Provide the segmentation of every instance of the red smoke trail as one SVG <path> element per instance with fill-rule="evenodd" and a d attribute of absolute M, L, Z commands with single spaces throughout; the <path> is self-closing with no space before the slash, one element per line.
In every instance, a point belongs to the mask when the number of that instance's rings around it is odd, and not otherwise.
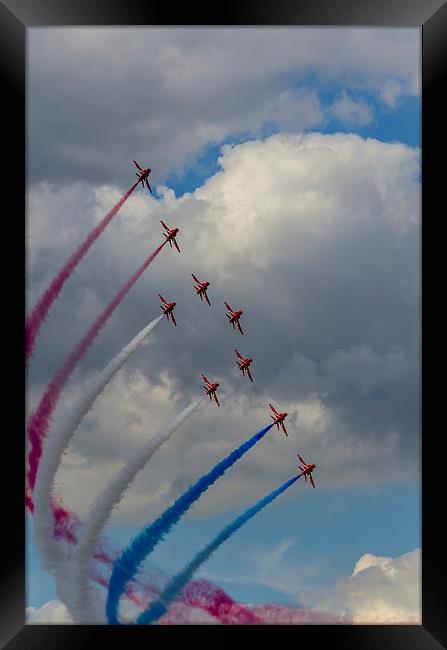
<path fill-rule="evenodd" d="M 251 608 L 254 614 L 257 615 L 263 624 L 327 624 L 350 623 L 350 621 L 323 611 L 319 611 L 286 605 L 272 604 L 252 605 Z"/>
<path fill-rule="evenodd" d="M 91 345 L 98 334 L 109 318 L 128 292 L 167 242 L 167 238 L 144 262 L 120 290 L 77 345 L 53 378 L 36 408 L 31 416 L 28 427 L 28 435 L 31 447 L 28 459 L 29 463 L 28 478 L 28 486 L 25 500 L 26 504 L 33 512 L 32 493 L 35 483 L 38 466 L 42 453 L 42 442 L 47 433 L 51 418 L 61 393 L 65 385 L 77 364 Z"/>
<path fill-rule="evenodd" d="M 64 539 L 72 544 L 76 544 L 78 540 L 76 530 L 79 525 L 79 521 L 76 515 L 65 508 L 52 497 L 51 504 L 54 520 L 54 539 Z"/>
<path fill-rule="evenodd" d="M 137 181 L 115 205 L 100 222 L 90 233 L 84 241 L 61 269 L 41 296 L 38 301 L 27 320 L 25 326 L 25 360 L 32 354 L 36 336 L 52 304 L 57 298 L 65 282 L 70 276 L 77 265 L 106 227 L 135 189 L 139 181 Z"/>
<path fill-rule="evenodd" d="M 221 588 L 205 580 L 198 580 L 192 581 L 184 588 L 182 595 L 183 602 L 191 607 L 200 608 L 219 620 L 223 624 L 258 624 L 264 621 L 255 615 L 248 607 L 235 601 Z"/>

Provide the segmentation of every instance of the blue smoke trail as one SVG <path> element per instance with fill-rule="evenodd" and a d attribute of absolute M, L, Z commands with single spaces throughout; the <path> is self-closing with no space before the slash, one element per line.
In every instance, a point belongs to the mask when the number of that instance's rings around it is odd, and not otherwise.
<path fill-rule="evenodd" d="M 168 606 L 177 595 L 191 579 L 193 575 L 203 563 L 207 561 L 214 552 L 240 528 L 265 507 L 269 504 L 298 480 L 301 474 L 290 479 L 281 486 L 260 500 L 248 509 L 225 528 L 203 549 L 199 552 L 187 566 L 179 573 L 173 577 L 159 597 L 159 599 L 151 604 L 137 619 L 137 624 L 149 624 L 155 622 L 166 613 Z"/>
<path fill-rule="evenodd" d="M 115 562 L 109 584 L 106 607 L 106 613 L 109 624 L 119 624 L 118 615 L 119 600 L 128 581 L 134 577 L 140 565 L 170 530 L 174 524 L 178 522 L 181 517 L 219 477 L 261 439 L 275 425 L 272 423 L 254 435 L 232 452 L 215 466 L 212 470 L 202 477 L 181 496 L 158 518 L 138 535 Z"/>

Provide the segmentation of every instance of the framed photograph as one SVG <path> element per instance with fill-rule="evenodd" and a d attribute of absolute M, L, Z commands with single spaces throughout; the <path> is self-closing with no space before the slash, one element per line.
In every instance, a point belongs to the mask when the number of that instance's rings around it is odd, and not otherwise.
<path fill-rule="evenodd" d="M 436 390 L 421 382 L 433 373 L 433 355 L 422 354 L 422 303 L 440 272 L 441 254 L 424 255 L 431 228 L 422 231 L 422 213 L 434 223 L 443 166 L 436 163 L 445 104 L 441 92 L 447 10 L 442 1 L 354 5 L 347 2 L 256 5 L 198 13 L 116 2 L 88 3 L 2 0 L 0 49 L 7 126 L 15 144 L 5 148 L 5 193 L 17 229 L 3 241 L 25 241 L 25 433 L 23 448 L 15 435 L 7 453 L 4 571 L 2 575 L 1 648 L 88 647 L 118 634 L 222 645 L 289 637 L 307 645 L 329 643 L 345 648 L 443 648 L 447 642 L 442 542 L 439 529 L 442 457 L 433 425 Z M 18 254 L 15 274 L 8 262 L 4 278 L 20 277 Z"/>

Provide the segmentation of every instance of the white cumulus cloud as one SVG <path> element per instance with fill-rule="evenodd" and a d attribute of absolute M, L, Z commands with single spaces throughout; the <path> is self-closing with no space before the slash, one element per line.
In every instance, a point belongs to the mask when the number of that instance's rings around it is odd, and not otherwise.
<path fill-rule="evenodd" d="M 346 620 L 356 624 L 421 624 L 421 557 L 420 548 L 395 558 L 379 556 L 369 553 L 362 555 L 356 563 L 351 575 L 335 583 L 332 588 L 323 593 L 310 595 L 309 592 L 300 594 L 302 601 L 312 605 L 316 609 L 323 609 L 342 616 Z"/>
<path fill-rule="evenodd" d="M 32 607 L 26 607 L 26 620 L 27 624 L 72 624 L 73 620 L 70 615 L 64 603 L 57 601 L 50 601 L 38 608 Z"/>

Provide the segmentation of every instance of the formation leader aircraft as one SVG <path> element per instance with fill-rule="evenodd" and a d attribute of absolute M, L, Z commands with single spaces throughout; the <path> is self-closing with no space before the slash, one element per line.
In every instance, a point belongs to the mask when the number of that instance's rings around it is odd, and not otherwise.
<path fill-rule="evenodd" d="M 305 480 L 307 483 L 307 476 L 309 476 L 310 481 L 313 487 L 315 488 L 315 486 L 312 475 L 312 471 L 314 470 L 316 466 L 314 463 L 308 464 L 307 465 L 298 452 L 297 455 L 300 461 L 304 467 L 300 465 L 299 466 L 300 470 L 302 470 L 302 472 L 300 476 L 304 475 L 305 476 Z"/>
<path fill-rule="evenodd" d="M 136 172 L 137 177 L 139 178 L 139 182 L 141 182 L 143 189 L 145 185 L 145 184 L 152 194 L 152 190 L 150 186 L 148 181 L 148 177 L 151 171 L 151 169 L 150 168 L 144 169 L 134 160 L 133 161 L 137 169 L 140 171 Z"/>
<path fill-rule="evenodd" d="M 207 302 L 209 306 L 211 304 L 207 295 L 207 289 L 210 283 L 207 281 L 201 283 L 198 279 L 194 274 L 191 274 L 195 282 L 196 282 L 198 286 L 194 286 L 198 295 L 199 295 L 202 302 L 204 297 L 206 301 Z"/>
<path fill-rule="evenodd" d="M 243 333 L 239 320 L 244 311 L 240 310 L 234 311 L 230 305 L 226 302 L 224 300 L 224 303 L 230 314 L 226 314 L 226 315 L 233 327 L 234 330 L 236 324 L 241 334 L 243 335 Z"/>
<path fill-rule="evenodd" d="M 272 404 L 268 403 L 271 409 L 275 416 L 271 416 L 274 421 L 274 425 L 275 423 L 279 432 L 280 425 L 281 426 L 286 436 L 288 436 L 284 423 L 284 421 L 287 416 L 287 412 L 280 413 L 274 408 Z"/>
<path fill-rule="evenodd" d="M 173 312 L 173 310 L 176 306 L 176 302 L 174 302 L 168 303 L 161 294 L 158 294 L 159 297 L 163 304 L 163 305 L 159 306 L 162 308 L 163 312 L 167 317 L 168 322 L 170 318 L 171 318 L 174 325 L 177 326 Z"/>
<path fill-rule="evenodd" d="M 176 228 L 171 229 L 162 221 L 160 219 L 160 222 L 168 234 L 164 233 L 163 233 L 169 243 L 169 244 L 172 249 L 172 244 L 174 244 L 178 251 L 179 253 L 180 251 L 179 247 L 175 239 L 179 231 L 179 229 L 175 227 Z"/>
<path fill-rule="evenodd" d="M 213 398 L 213 396 L 217 405 L 220 406 L 216 395 L 216 391 L 219 386 L 219 383 L 213 383 L 208 380 L 204 374 L 200 374 L 207 385 L 203 386 L 205 390 L 207 395 L 209 395 L 211 402 Z"/>
<path fill-rule="evenodd" d="M 240 361 L 236 360 L 237 363 L 239 368 L 242 372 L 242 373 L 244 377 L 246 372 L 251 382 L 253 383 L 253 380 L 250 372 L 250 368 L 249 367 L 253 360 L 252 358 L 247 358 L 245 359 L 235 348 L 235 352 Z"/>

